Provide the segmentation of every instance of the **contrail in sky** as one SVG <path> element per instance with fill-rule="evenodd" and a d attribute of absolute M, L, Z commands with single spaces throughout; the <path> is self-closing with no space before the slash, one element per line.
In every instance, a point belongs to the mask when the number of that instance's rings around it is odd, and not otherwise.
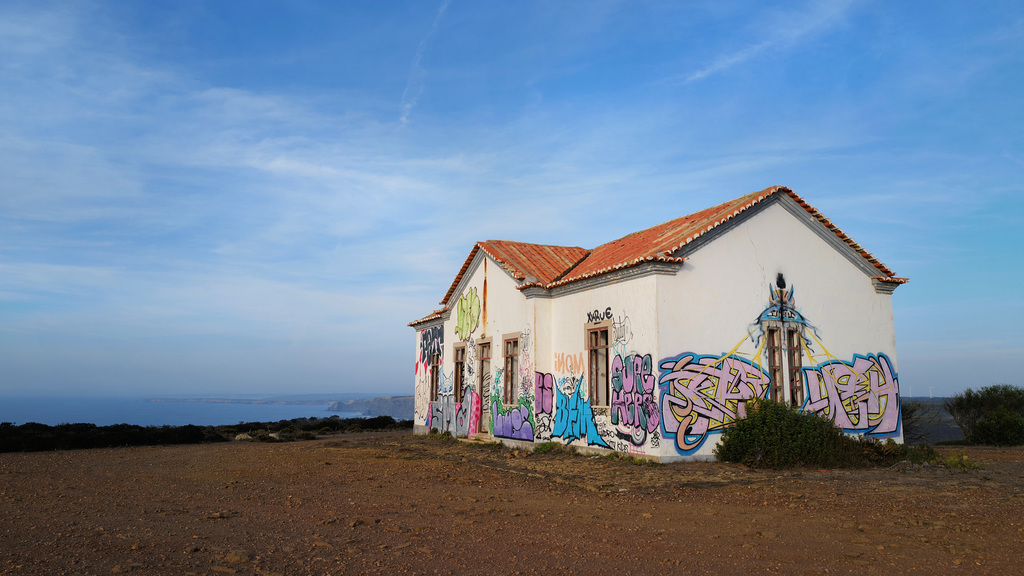
<path fill-rule="evenodd" d="M 435 16 L 433 23 L 421 41 L 414 56 L 407 81 L 407 85 L 402 96 L 400 122 L 404 127 L 424 88 L 424 80 L 425 72 L 421 66 L 422 57 L 444 14 L 452 0 L 443 0 Z"/>
<path fill-rule="evenodd" d="M 839 21 L 857 0 L 838 0 L 834 1 L 813 3 L 811 7 L 789 15 L 780 20 L 786 24 L 778 26 L 764 26 L 775 31 L 770 38 L 732 53 L 721 55 L 708 65 L 687 76 L 683 83 L 689 83 L 700 80 L 733 67 L 757 56 L 767 50 L 775 48 L 786 48 L 794 45 L 806 37 L 829 28 Z"/>

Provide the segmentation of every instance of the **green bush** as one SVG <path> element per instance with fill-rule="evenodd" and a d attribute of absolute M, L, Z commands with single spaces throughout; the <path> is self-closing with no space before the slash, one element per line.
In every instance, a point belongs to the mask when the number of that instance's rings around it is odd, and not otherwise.
<path fill-rule="evenodd" d="M 1000 407 L 977 421 L 974 425 L 970 439 L 972 443 L 998 446 L 1019 445 L 1024 444 L 1024 417 L 1019 413 L 1013 412 L 1004 407 Z"/>
<path fill-rule="evenodd" d="M 975 427 L 983 420 L 991 420 L 997 411 L 1005 411 L 1009 413 L 1024 416 L 1024 388 L 1002 384 L 982 388 L 977 391 L 969 388 L 963 392 L 949 398 L 944 402 L 944 406 L 963 433 L 965 438 L 973 443 L 989 443 L 975 437 Z M 1006 416 L 997 416 L 998 422 L 983 425 L 985 438 L 992 433 L 992 426 L 997 427 L 1011 424 Z"/>
<path fill-rule="evenodd" d="M 747 404 L 747 417 L 738 421 L 723 433 L 721 441 L 713 452 L 720 461 L 741 463 L 752 467 L 777 469 L 807 466 L 831 468 L 840 467 L 885 466 L 908 460 L 915 463 L 934 461 L 938 456 L 929 446 L 912 448 L 889 440 L 882 442 L 876 439 L 852 437 L 842 432 L 831 421 L 816 414 L 803 412 L 784 404 L 762 400 Z"/>
<path fill-rule="evenodd" d="M 787 405 L 765 400 L 747 403 L 747 416 L 737 422 L 723 433 L 721 441 L 714 451 L 717 458 L 722 461 L 742 463 L 752 467 L 779 469 L 800 466 L 812 466 L 833 467 L 848 465 L 857 450 L 856 441 L 846 436 L 828 420 L 812 413 L 801 412 Z"/>

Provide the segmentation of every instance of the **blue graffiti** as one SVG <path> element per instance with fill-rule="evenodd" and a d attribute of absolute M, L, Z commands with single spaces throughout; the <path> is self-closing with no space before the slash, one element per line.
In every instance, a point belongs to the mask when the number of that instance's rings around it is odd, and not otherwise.
<path fill-rule="evenodd" d="M 593 445 L 610 448 L 596 429 L 593 413 L 589 401 L 580 395 L 580 391 L 583 387 L 581 379 L 581 385 L 570 395 L 563 393 L 561 389 L 557 389 L 557 407 L 555 413 L 555 421 L 552 436 L 562 438 L 567 442 L 571 442 L 579 439 L 585 439 L 589 445 Z"/>

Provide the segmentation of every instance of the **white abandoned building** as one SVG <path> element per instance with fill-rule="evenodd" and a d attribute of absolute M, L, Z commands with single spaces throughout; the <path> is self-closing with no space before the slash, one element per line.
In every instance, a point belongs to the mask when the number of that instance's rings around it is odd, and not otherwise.
<path fill-rule="evenodd" d="M 746 399 L 770 398 L 822 414 L 846 432 L 902 441 L 892 302 L 893 289 L 905 282 L 788 188 L 772 187 L 589 249 L 493 240 L 475 244 L 436 312 L 409 324 L 417 330 L 415 381 L 415 431 L 448 431 L 457 436 L 484 435 L 510 442 L 558 441 L 576 446 L 615 450 L 664 460 L 710 457 L 723 429 L 742 416 Z"/>

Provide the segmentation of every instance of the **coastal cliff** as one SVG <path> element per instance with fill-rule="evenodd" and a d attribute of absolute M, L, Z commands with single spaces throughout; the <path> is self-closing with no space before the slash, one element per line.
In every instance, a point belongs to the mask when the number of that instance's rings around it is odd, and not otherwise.
<path fill-rule="evenodd" d="M 368 399 L 357 399 L 331 402 L 328 407 L 328 411 L 357 413 L 366 416 L 390 416 L 396 419 L 412 419 L 414 411 L 414 396 L 388 396 Z"/>

